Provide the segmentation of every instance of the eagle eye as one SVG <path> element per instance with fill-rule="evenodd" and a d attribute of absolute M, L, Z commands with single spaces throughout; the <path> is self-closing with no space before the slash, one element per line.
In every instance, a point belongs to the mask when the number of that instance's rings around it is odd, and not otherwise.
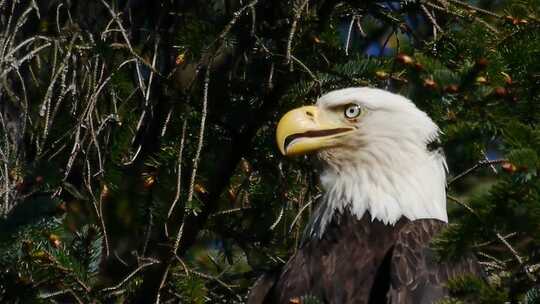
<path fill-rule="evenodd" d="M 362 112 L 362 111 L 359 105 L 355 104 L 351 104 L 345 107 L 344 114 L 347 119 L 354 119 L 358 117 Z"/>

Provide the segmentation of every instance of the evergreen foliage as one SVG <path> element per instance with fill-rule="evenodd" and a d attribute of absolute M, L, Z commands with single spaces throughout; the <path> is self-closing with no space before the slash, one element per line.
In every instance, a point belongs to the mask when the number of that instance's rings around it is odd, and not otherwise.
<path fill-rule="evenodd" d="M 282 159 L 274 144 L 275 123 L 281 114 L 296 106 L 314 102 L 325 91 L 352 86 L 376 86 L 408 96 L 434 119 L 444 132 L 441 145 L 447 156 L 450 172 L 448 187 L 450 227 L 432 243 L 442 259 L 458 258 L 465 252 L 474 252 L 485 269 L 486 279 L 467 277 L 450 282 L 451 297 L 444 303 L 537 303 L 540 262 L 540 126 L 540 0 L 525 0 L 462 2 L 457 0 L 401 1 L 235 1 L 135 1 L 0 0 L 0 253 L 0 303 L 156 303 L 242 303 L 259 274 L 280 267 L 295 250 L 320 191 L 310 158 Z M 320 299 L 305 296 L 300 303 L 320 303 Z"/>

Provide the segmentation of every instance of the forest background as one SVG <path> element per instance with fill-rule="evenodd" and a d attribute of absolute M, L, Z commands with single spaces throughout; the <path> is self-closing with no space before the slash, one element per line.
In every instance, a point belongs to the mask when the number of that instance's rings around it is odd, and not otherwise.
<path fill-rule="evenodd" d="M 408 96 L 434 119 L 443 131 L 442 142 L 449 164 L 448 203 L 452 225 L 433 244 L 442 259 L 453 259 L 468 249 L 476 253 L 485 270 L 486 280 L 465 277 L 450 283 L 451 296 L 446 303 L 540 303 L 538 284 L 540 265 L 540 182 L 538 178 L 540 141 L 540 4 L 539 0 L 479 1 L 444 0 L 360 1 L 261 0 L 161 1 L 125 0 L 0 0 L 0 253 L 0 303 L 242 303 L 259 274 L 280 267 L 295 250 L 320 191 L 312 158 L 283 159 L 274 142 L 274 127 L 281 114 L 298 105 L 313 103 L 324 91 L 353 86 L 378 87 Z M 318 303 L 318 299 L 302 299 L 306 303 Z"/>

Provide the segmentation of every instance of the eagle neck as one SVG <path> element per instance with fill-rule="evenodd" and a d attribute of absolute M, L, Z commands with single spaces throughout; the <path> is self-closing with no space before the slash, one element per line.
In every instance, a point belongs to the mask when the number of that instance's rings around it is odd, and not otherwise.
<path fill-rule="evenodd" d="M 331 161 L 323 170 L 321 176 L 321 184 L 325 192 L 310 228 L 311 235 L 322 236 L 326 227 L 336 215 L 349 212 L 359 220 L 368 212 L 372 221 L 377 220 L 392 226 L 402 218 L 411 220 L 422 219 L 436 219 L 447 222 L 446 201 L 446 165 L 443 153 L 427 151 L 426 147 L 418 145 L 398 146 L 388 149 L 388 141 L 384 150 L 378 150 L 374 147 L 347 156 L 347 160 L 355 159 L 347 162 Z M 341 163 L 349 164 L 345 166 L 338 165 Z"/>

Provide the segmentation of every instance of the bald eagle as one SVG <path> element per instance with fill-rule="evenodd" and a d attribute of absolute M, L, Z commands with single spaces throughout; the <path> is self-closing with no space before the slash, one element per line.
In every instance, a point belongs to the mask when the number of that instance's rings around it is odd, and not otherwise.
<path fill-rule="evenodd" d="M 263 275 L 255 284 L 248 297 L 248 303 L 299 303 L 307 296 L 314 297 L 325 303 L 388 303 L 413 304 L 434 303 L 447 295 L 446 282 L 451 278 L 468 274 L 481 275 L 481 270 L 474 256 L 468 255 L 460 261 L 439 262 L 429 244 L 431 239 L 447 225 L 446 198 L 446 162 L 442 152 L 430 148 L 430 143 L 437 141 L 440 131 L 437 125 L 407 98 L 379 89 L 363 87 L 335 90 L 319 98 L 316 105 L 297 108 L 285 114 L 278 123 L 276 137 L 280 151 L 287 156 L 314 153 L 323 164 L 320 179 L 324 194 L 306 229 L 305 239 L 300 247 L 280 271 Z"/>

